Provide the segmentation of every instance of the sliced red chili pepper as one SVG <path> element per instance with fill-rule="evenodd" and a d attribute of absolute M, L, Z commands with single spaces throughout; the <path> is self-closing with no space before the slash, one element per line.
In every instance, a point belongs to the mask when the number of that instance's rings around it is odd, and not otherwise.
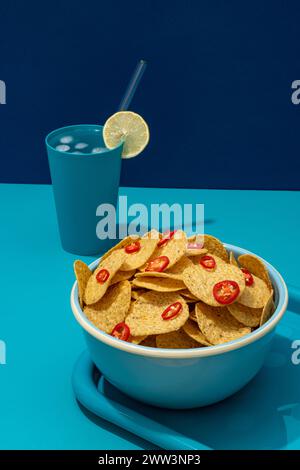
<path fill-rule="evenodd" d="M 111 334 L 113 336 L 120 340 L 127 341 L 129 338 L 130 334 L 130 330 L 128 326 L 125 322 L 121 322 L 115 326 Z"/>
<path fill-rule="evenodd" d="M 102 284 L 106 282 L 110 275 L 109 271 L 106 269 L 102 269 L 97 273 L 96 278 L 97 282 L 101 284 Z"/>
<path fill-rule="evenodd" d="M 182 305 L 181 302 L 178 301 L 168 306 L 161 315 L 164 320 L 169 320 L 175 317 L 180 313 L 182 309 Z"/>
<path fill-rule="evenodd" d="M 172 231 L 168 231 L 163 234 L 162 239 L 158 241 L 157 246 L 157 247 L 161 247 L 166 245 L 173 237 L 176 231 L 176 230 Z"/>
<path fill-rule="evenodd" d="M 240 291 L 238 283 L 234 281 L 230 280 L 226 280 L 218 282 L 214 285 L 213 289 L 213 293 L 214 297 L 218 303 L 223 304 L 229 304 L 233 302 L 238 296 Z"/>
<path fill-rule="evenodd" d="M 241 272 L 242 271 L 244 275 L 245 281 L 246 286 L 250 286 L 253 285 L 254 281 L 254 279 L 251 273 L 245 268 L 241 268 Z"/>
<path fill-rule="evenodd" d="M 140 243 L 139 241 L 135 241 L 129 244 L 125 247 L 125 252 L 128 254 L 132 254 L 137 252 L 140 251 L 141 247 Z"/>
<path fill-rule="evenodd" d="M 206 255 L 201 257 L 199 262 L 204 268 L 208 270 L 212 270 L 215 268 L 216 264 L 216 263 L 215 259 L 211 256 L 210 255 Z"/>
<path fill-rule="evenodd" d="M 168 257 L 166 256 L 160 256 L 148 262 L 147 266 L 145 270 L 145 271 L 150 272 L 161 272 L 165 270 L 168 265 L 170 261 Z"/>

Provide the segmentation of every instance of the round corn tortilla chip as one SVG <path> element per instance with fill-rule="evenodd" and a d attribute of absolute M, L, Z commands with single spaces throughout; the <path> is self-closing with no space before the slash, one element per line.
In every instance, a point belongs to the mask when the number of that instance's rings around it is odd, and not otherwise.
<path fill-rule="evenodd" d="M 87 318 L 98 328 L 106 333 L 111 334 L 112 330 L 118 323 L 123 322 L 130 307 L 131 295 L 131 287 L 129 281 L 123 281 L 111 287 L 110 287 L 104 296 L 99 301 L 92 305 L 84 307 L 84 312 Z"/>
<path fill-rule="evenodd" d="M 198 325 L 195 321 L 189 320 L 188 320 L 182 328 L 186 334 L 192 338 L 194 340 L 204 346 L 211 346 L 211 343 L 208 341 L 200 330 Z"/>
<path fill-rule="evenodd" d="M 113 285 L 124 280 L 128 280 L 129 279 L 135 274 L 135 270 L 130 270 L 132 271 L 118 271 L 114 276 L 111 281 L 110 285 Z"/>
<path fill-rule="evenodd" d="M 181 280 L 182 278 L 183 277 L 179 274 L 173 274 L 169 272 L 159 272 L 151 271 L 147 272 L 143 271 L 144 272 L 140 272 L 136 273 L 135 277 L 138 278 L 146 277 L 165 278 L 173 279 L 177 280 Z"/>
<path fill-rule="evenodd" d="M 141 344 L 147 337 L 146 335 L 140 336 L 131 336 L 131 334 L 128 340 L 128 342 L 131 342 L 133 344 Z"/>
<path fill-rule="evenodd" d="M 108 257 L 103 260 L 101 260 L 98 266 L 89 279 L 86 288 L 84 296 L 85 303 L 88 305 L 95 303 L 102 298 L 109 286 L 114 276 L 120 268 L 124 260 L 124 254 L 121 250 L 116 250 L 111 253 Z M 106 269 L 111 274 L 105 283 L 99 283 L 96 278 L 97 274 L 102 269 Z"/>
<path fill-rule="evenodd" d="M 80 260 L 76 260 L 74 263 L 74 270 L 77 281 L 78 286 L 78 290 L 79 302 L 82 309 L 84 302 L 84 295 L 85 291 L 88 281 L 92 274 L 92 272 L 89 268 L 84 262 Z"/>
<path fill-rule="evenodd" d="M 131 285 L 132 288 L 131 293 L 131 298 L 134 300 L 136 300 L 141 297 L 140 296 L 146 292 L 148 291 L 145 289 L 138 289 L 134 290 L 132 289 L 136 286 Z"/>
<path fill-rule="evenodd" d="M 100 262 L 107 258 L 111 253 L 119 249 L 123 248 L 123 247 L 131 242 L 135 241 L 139 239 L 138 237 L 134 237 L 128 236 L 121 240 L 109 250 L 105 253 L 102 256 Z"/>
<path fill-rule="evenodd" d="M 275 304 L 273 298 L 273 291 L 272 291 L 266 304 L 263 309 L 262 314 L 260 321 L 260 326 L 261 326 L 269 320 L 273 314 L 275 310 Z"/>
<path fill-rule="evenodd" d="M 184 270 L 183 277 L 183 281 L 187 288 L 193 295 L 207 304 L 216 307 L 220 305 L 214 297 L 213 294 L 213 288 L 216 283 L 225 280 L 230 280 L 235 281 L 239 285 L 240 293 L 236 300 L 241 296 L 245 288 L 244 276 L 240 269 L 223 261 L 223 260 L 216 255 L 212 255 L 216 262 L 216 266 L 214 270 L 210 271 L 204 268 L 199 264 L 199 260 L 197 258 L 193 258 L 188 267 Z"/>
<path fill-rule="evenodd" d="M 169 263 L 166 269 L 170 269 L 176 263 L 185 255 L 186 247 L 186 236 L 184 232 L 180 230 L 177 230 L 173 238 L 170 239 L 165 245 L 161 247 L 157 247 L 149 259 L 148 262 L 161 256 L 167 256 L 169 260 Z M 140 269 L 144 272 L 147 267 L 147 263 Z"/>
<path fill-rule="evenodd" d="M 240 302 L 236 302 L 227 306 L 228 309 L 231 314 L 232 315 L 241 323 L 246 326 L 253 327 L 255 327 L 259 325 L 262 314 L 262 308 L 254 308 L 248 307 L 239 303 Z"/>
<path fill-rule="evenodd" d="M 243 305 L 253 308 L 263 308 L 266 304 L 270 296 L 270 292 L 265 282 L 261 279 L 252 274 L 254 279 L 254 283 L 250 286 L 246 286 L 241 296 L 239 297 L 238 302 Z"/>
<path fill-rule="evenodd" d="M 181 279 L 182 281 L 182 276 L 185 269 L 189 266 L 190 260 L 185 256 L 183 256 L 180 260 L 175 263 L 170 269 L 168 268 L 162 273 L 156 273 L 159 274 L 164 274 L 169 277 L 170 276 L 175 279 Z"/>
<path fill-rule="evenodd" d="M 167 268 L 164 272 L 160 273 L 156 273 L 154 272 L 150 274 L 155 274 L 156 277 L 170 277 L 175 279 L 182 280 L 182 276 L 185 269 L 189 266 L 190 262 L 189 258 L 185 256 L 184 256 L 180 258 L 180 260 L 175 263 L 171 268 Z M 145 273 L 139 273 L 142 274 L 147 274 Z M 162 275 L 164 276 L 159 276 Z"/>
<path fill-rule="evenodd" d="M 151 291 L 143 294 L 134 302 L 132 303 L 126 322 L 130 329 L 132 335 L 136 336 L 143 335 L 148 335 L 165 333 L 177 330 L 185 323 L 189 315 L 188 307 L 183 298 L 176 293 L 163 293 Z M 161 316 L 165 309 L 174 303 L 179 301 L 182 305 L 182 311 L 175 317 L 165 321 Z"/>
<path fill-rule="evenodd" d="M 224 343 L 235 340 L 251 332 L 251 328 L 245 326 L 240 323 L 231 315 L 226 307 L 212 307 L 201 302 L 196 305 L 196 314 L 199 327 L 203 334 L 211 344 L 215 345 Z"/>
<path fill-rule="evenodd" d="M 188 248 L 188 246 L 187 246 L 185 254 L 190 257 L 195 256 L 203 255 L 207 253 L 209 251 L 205 248 Z"/>
<path fill-rule="evenodd" d="M 234 252 L 230 252 L 229 259 L 230 264 L 234 265 L 238 267 L 238 264 L 233 253 Z"/>
<path fill-rule="evenodd" d="M 140 344 L 140 345 L 148 347 L 152 347 L 156 348 L 156 336 L 154 335 L 148 335 Z"/>
<path fill-rule="evenodd" d="M 257 257 L 253 255 L 249 254 L 245 254 L 238 257 L 238 260 L 240 264 L 243 268 L 246 268 L 253 276 L 253 274 L 257 277 L 263 280 L 266 284 L 270 292 L 273 289 L 271 281 L 266 267 L 262 261 Z"/>
<path fill-rule="evenodd" d="M 194 302 L 200 300 L 197 297 L 192 294 L 189 290 L 185 288 L 185 289 L 182 290 L 178 293 L 181 295 L 185 298 Z"/>
<path fill-rule="evenodd" d="M 195 310 L 194 310 L 192 311 L 191 311 L 189 315 L 189 319 L 195 322 L 197 322 L 197 318 L 195 312 Z"/>
<path fill-rule="evenodd" d="M 140 278 L 135 278 L 132 282 L 133 285 L 139 287 L 160 292 L 173 292 L 181 290 L 185 287 L 182 281 L 174 279 L 166 278 L 144 277 Z"/>
<path fill-rule="evenodd" d="M 206 248 L 210 254 L 216 255 L 217 256 L 222 259 L 226 262 L 228 262 L 228 254 L 225 247 L 224 246 L 220 240 L 210 235 L 209 235 L 204 234 L 204 248 Z"/>
<path fill-rule="evenodd" d="M 186 334 L 183 330 L 178 330 L 180 331 L 176 331 L 164 334 L 161 334 L 156 337 L 156 344 L 158 348 L 177 349 L 182 349 L 199 348 L 199 343 L 194 340 Z"/>
<path fill-rule="evenodd" d="M 188 258 L 184 256 L 178 261 L 170 268 L 169 268 L 164 272 L 178 275 L 182 275 L 184 271 L 189 265 L 189 258 Z"/>
<path fill-rule="evenodd" d="M 196 244 L 201 245 L 201 248 L 205 247 L 204 246 L 204 235 L 202 234 L 197 234 L 188 237 L 187 240 L 188 243 L 198 243 Z"/>
<path fill-rule="evenodd" d="M 159 235 L 157 231 L 153 230 L 145 234 L 142 238 L 138 239 L 141 247 L 139 251 L 135 253 L 129 254 L 125 252 L 125 247 L 127 244 L 121 248 L 125 255 L 125 259 L 121 267 L 122 271 L 130 271 L 134 269 L 138 269 L 139 268 L 146 263 L 151 256 L 155 250 L 157 245 Z"/>

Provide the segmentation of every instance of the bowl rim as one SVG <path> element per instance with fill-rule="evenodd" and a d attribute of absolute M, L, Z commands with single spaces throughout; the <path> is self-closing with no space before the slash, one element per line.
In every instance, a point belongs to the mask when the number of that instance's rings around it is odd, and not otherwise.
<path fill-rule="evenodd" d="M 268 268 L 278 296 L 278 304 L 271 318 L 263 325 L 252 332 L 238 339 L 219 345 L 189 349 L 171 349 L 153 348 L 134 344 L 122 341 L 100 330 L 91 323 L 85 316 L 79 304 L 78 295 L 77 281 L 74 282 L 71 292 L 70 298 L 72 311 L 77 321 L 86 332 L 101 342 L 112 347 L 128 353 L 149 357 L 180 359 L 185 358 L 193 358 L 213 356 L 229 352 L 246 346 L 257 341 L 274 329 L 284 314 L 286 310 L 288 302 L 288 292 L 286 284 L 281 275 L 272 265 L 259 256 L 249 251 L 234 245 L 224 243 L 224 246 L 230 251 L 237 251 L 241 254 L 252 254 L 261 259 Z M 95 269 L 101 257 L 89 265 L 90 269 Z"/>

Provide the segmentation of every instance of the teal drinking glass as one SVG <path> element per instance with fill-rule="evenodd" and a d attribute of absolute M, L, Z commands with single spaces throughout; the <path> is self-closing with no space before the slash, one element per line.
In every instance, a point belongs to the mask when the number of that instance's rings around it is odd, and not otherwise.
<path fill-rule="evenodd" d="M 80 255 L 94 255 L 106 251 L 115 241 L 107 239 L 101 240 L 97 237 L 96 228 L 99 218 L 96 214 L 97 207 L 101 204 L 112 204 L 116 210 L 121 166 L 122 143 L 117 147 L 110 150 L 105 147 L 102 135 L 103 127 L 98 125 L 75 125 L 58 129 L 50 133 L 46 138 L 46 144 L 51 176 L 61 242 L 64 249 L 69 252 Z"/>

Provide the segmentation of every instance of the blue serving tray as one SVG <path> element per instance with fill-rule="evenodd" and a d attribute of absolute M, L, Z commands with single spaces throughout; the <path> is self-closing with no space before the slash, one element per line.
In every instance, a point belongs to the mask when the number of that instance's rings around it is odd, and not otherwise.
<path fill-rule="evenodd" d="M 294 343 L 298 339 L 300 343 L 300 290 L 290 286 L 289 291 L 290 298 L 288 310 L 277 328 L 269 354 L 261 371 L 245 388 L 231 397 L 218 404 L 198 409 L 179 411 L 161 409 L 142 404 L 124 395 L 104 379 L 100 372 L 96 370 L 87 351 L 82 354 L 75 365 L 73 375 L 73 388 L 78 401 L 87 409 L 98 416 L 146 440 L 163 449 L 197 450 L 210 449 L 300 449 L 300 365 L 295 364 L 300 358 Z"/>

